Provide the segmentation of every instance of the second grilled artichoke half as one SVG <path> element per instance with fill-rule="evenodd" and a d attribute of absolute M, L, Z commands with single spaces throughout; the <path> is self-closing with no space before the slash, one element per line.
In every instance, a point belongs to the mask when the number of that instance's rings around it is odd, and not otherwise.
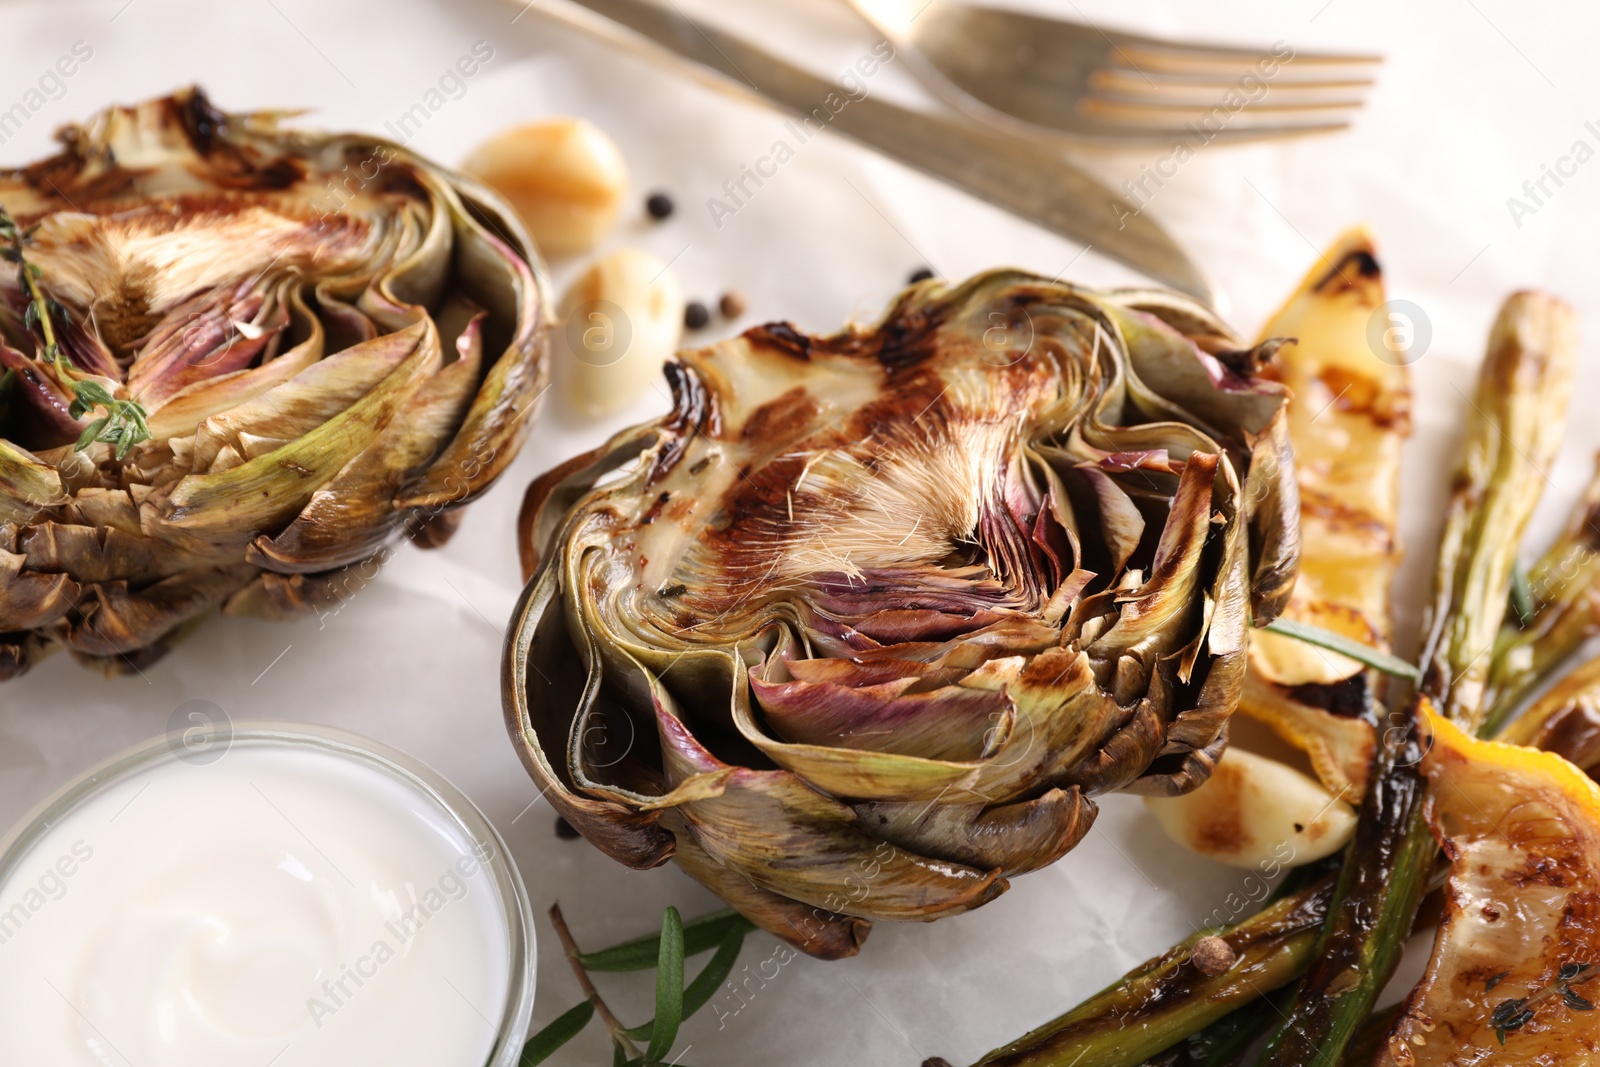
<path fill-rule="evenodd" d="M 544 379 L 544 299 L 539 260 L 511 211 L 493 193 L 398 146 L 366 136 L 306 133 L 283 127 L 274 114 L 227 115 L 192 90 L 132 107 L 117 107 L 63 133 L 63 151 L 30 167 L 0 173 L 4 266 L 0 273 L 0 680 L 60 646 L 110 671 L 138 668 L 213 610 L 273 617 L 340 603 L 369 581 L 391 542 L 407 533 L 434 544 L 450 534 L 455 509 L 478 496 L 515 457 Z"/>
<path fill-rule="evenodd" d="M 761 327 L 668 364 L 673 410 L 550 472 L 530 487 L 522 517 L 525 565 L 533 574 L 513 621 L 505 663 L 507 721 L 527 769 L 561 815 L 613 858 L 642 869 L 671 859 L 758 924 L 821 958 L 854 954 L 874 919 L 934 919 L 991 901 L 1014 875 L 1054 863 L 1083 837 L 1104 791 L 1181 792 L 1204 781 L 1223 747 L 1244 674 L 1249 626 L 1274 616 L 1294 581 L 1299 514 L 1280 386 L 1255 374 L 1275 346 L 1248 349 L 1212 313 L 1185 297 L 1154 290 L 1095 291 L 1002 270 L 950 287 L 933 280 L 904 291 L 878 325 L 815 338 L 782 323 Z"/>

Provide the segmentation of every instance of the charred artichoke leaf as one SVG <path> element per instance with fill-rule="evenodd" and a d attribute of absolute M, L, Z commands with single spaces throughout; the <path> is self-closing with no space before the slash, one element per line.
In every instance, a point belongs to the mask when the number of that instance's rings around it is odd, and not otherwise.
<path fill-rule="evenodd" d="M 669 363 L 673 411 L 545 474 L 530 487 L 519 524 L 530 581 L 508 645 L 505 712 L 526 767 L 557 808 L 605 852 L 640 867 L 679 854 L 687 871 L 798 947 L 827 956 L 854 950 L 855 935 L 810 943 L 787 923 L 808 906 L 838 933 L 841 918 L 928 919 L 977 907 L 1007 887 L 1007 877 L 1059 860 L 1092 826 L 1095 794 L 1127 788 L 1170 795 L 1203 782 L 1226 743 L 1226 725 L 1241 690 L 1252 613 L 1272 613 L 1293 574 L 1293 464 L 1280 431 L 1286 390 L 1255 373 L 1273 346 L 1253 356 L 1212 314 L 1184 298 L 1146 291 L 1100 292 L 1000 270 L 952 287 L 931 281 L 902 293 L 880 323 L 819 338 L 775 322 Z"/>

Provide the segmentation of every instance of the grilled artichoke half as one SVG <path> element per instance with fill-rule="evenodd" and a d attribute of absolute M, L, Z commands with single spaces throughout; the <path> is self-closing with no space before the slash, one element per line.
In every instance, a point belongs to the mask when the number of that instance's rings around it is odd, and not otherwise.
<path fill-rule="evenodd" d="M 63 133 L 59 155 L 0 176 L 0 203 L 27 234 L 0 280 L 0 657 L 0 678 L 15 675 L 54 646 L 115 671 L 146 662 L 211 610 L 276 617 L 336 601 L 362 587 L 397 536 L 438 544 L 454 526 L 453 510 L 480 494 L 515 456 L 544 376 L 543 276 L 532 246 L 510 210 L 491 192 L 391 144 L 362 135 L 319 135 L 283 129 L 273 115 L 226 115 L 192 90 L 129 108 L 113 108 Z M 79 443 L 105 405 L 75 410 L 73 400 L 96 395 L 138 405 L 149 435 L 140 441 Z M 35 272 L 61 358 L 54 358 L 26 275 Z"/>
<path fill-rule="evenodd" d="M 815 338 L 774 323 L 668 363 L 673 410 L 550 472 L 531 485 L 521 518 L 526 567 L 539 563 L 513 619 L 504 673 L 507 721 L 528 771 L 559 812 L 607 854 L 639 869 L 675 860 L 756 923 L 818 957 L 853 955 L 874 919 L 932 919 L 983 904 L 1006 889 L 1006 877 L 1050 864 L 1076 845 L 1095 817 L 1091 795 L 1122 788 L 1172 794 L 1204 781 L 1221 749 L 1244 675 L 1248 624 L 1276 613 L 1296 573 L 1298 506 L 1283 417 L 1285 388 L 1256 376 L 1273 345 L 1249 350 L 1201 305 L 1165 291 L 1093 291 L 1004 270 L 950 288 L 933 280 L 904 291 L 878 325 Z"/>

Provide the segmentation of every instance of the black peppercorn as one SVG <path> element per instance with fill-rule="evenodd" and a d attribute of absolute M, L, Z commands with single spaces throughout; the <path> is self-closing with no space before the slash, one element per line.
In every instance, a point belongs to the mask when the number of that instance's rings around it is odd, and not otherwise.
<path fill-rule="evenodd" d="M 651 217 L 657 220 L 663 220 L 670 216 L 676 208 L 673 201 L 666 193 L 657 192 L 649 195 L 646 201 L 646 210 Z"/>
<path fill-rule="evenodd" d="M 686 304 L 684 311 L 684 326 L 690 330 L 697 330 L 706 326 L 710 320 L 710 313 L 705 304 L 699 301 L 691 301 Z"/>

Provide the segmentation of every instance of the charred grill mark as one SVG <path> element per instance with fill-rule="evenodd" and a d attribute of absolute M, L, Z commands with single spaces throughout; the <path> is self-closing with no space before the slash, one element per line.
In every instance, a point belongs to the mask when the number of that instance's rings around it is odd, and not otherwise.
<path fill-rule="evenodd" d="M 1373 378 L 1337 367 L 1328 366 L 1322 369 L 1318 379 L 1334 398 L 1331 403 L 1332 410 L 1345 414 L 1369 417 L 1381 430 L 1409 424 L 1409 394 L 1389 391 Z"/>
<path fill-rule="evenodd" d="M 1576 857 L 1568 857 L 1564 860 L 1545 854 L 1527 854 L 1522 866 L 1505 871 L 1502 879 L 1508 884 L 1519 889 L 1534 885 L 1562 888 L 1575 884 L 1573 867 L 1578 863 Z"/>
<path fill-rule="evenodd" d="M 902 320 L 895 320 L 887 329 L 879 332 L 880 342 L 875 353 L 879 362 L 892 372 L 913 367 L 930 358 L 936 351 L 936 336 L 942 320 L 919 312 Z"/>
<path fill-rule="evenodd" d="M 1365 510 L 1349 506 L 1325 494 L 1311 490 L 1303 490 L 1301 500 L 1301 513 L 1303 518 L 1314 518 L 1332 526 L 1359 532 L 1374 542 L 1375 546 L 1384 551 L 1392 551 L 1394 544 L 1394 536 L 1388 524 Z"/>
<path fill-rule="evenodd" d="M 1593 762 L 1596 753 L 1600 753 L 1600 711 L 1587 701 L 1577 700 L 1547 717 L 1536 736 L 1528 743 L 1533 747 L 1556 753 L 1583 767 Z"/>
<path fill-rule="evenodd" d="M 751 412 L 740 433 L 744 439 L 753 441 L 778 440 L 800 427 L 809 427 L 820 414 L 820 406 L 804 386 L 796 386 Z"/>
<path fill-rule="evenodd" d="M 732 571 L 737 565 L 752 565 L 750 558 L 753 545 L 763 567 L 778 543 L 770 537 L 757 536 L 753 538 L 746 532 L 752 525 L 769 524 L 775 528 L 787 527 L 789 493 L 805 462 L 798 456 L 783 456 L 757 468 L 742 470 L 722 500 L 722 510 L 728 522 L 724 528 L 707 530 L 706 539 L 718 545 L 717 554 Z"/>
<path fill-rule="evenodd" d="M 426 198 L 428 194 L 426 188 L 416 177 L 414 169 L 409 165 L 387 165 L 381 169 L 376 180 L 376 190 L 383 194 L 396 195 L 406 199 Z M 488 228 L 496 230 L 491 223 Z"/>
<path fill-rule="evenodd" d="M 664 442 L 646 476 L 645 485 L 654 485 L 671 472 L 684 455 L 689 441 L 698 433 L 716 434 L 715 404 L 698 375 L 677 360 L 669 360 L 662 369 L 673 394 L 673 410 L 663 422 Z"/>
<path fill-rule="evenodd" d="M 744 337 L 754 346 L 763 346 L 783 352 L 795 358 L 809 360 L 813 340 L 810 336 L 799 330 L 790 323 L 783 321 L 777 321 L 756 326 L 746 331 Z"/>
<path fill-rule="evenodd" d="M 644 526 L 652 524 L 660 515 L 663 509 L 670 499 L 671 494 L 663 490 L 639 520 L 639 525 Z"/>
<path fill-rule="evenodd" d="M 1381 267 L 1373 255 L 1365 250 L 1357 250 L 1349 253 L 1314 285 L 1314 290 L 1321 294 L 1337 293 L 1365 287 L 1364 283 L 1380 280 L 1382 275 Z"/>
<path fill-rule="evenodd" d="M 1351 677 L 1334 683 L 1307 683 L 1290 688 L 1288 692 L 1291 699 L 1344 718 L 1370 718 L 1376 714 L 1374 699 L 1366 672 L 1360 672 Z"/>
<path fill-rule="evenodd" d="M 215 146 L 218 133 L 226 127 L 226 117 L 212 105 L 204 91 L 197 87 L 181 102 L 175 98 L 169 102 L 177 108 L 182 125 L 196 151 L 202 156 L 208 156 Z"/>

